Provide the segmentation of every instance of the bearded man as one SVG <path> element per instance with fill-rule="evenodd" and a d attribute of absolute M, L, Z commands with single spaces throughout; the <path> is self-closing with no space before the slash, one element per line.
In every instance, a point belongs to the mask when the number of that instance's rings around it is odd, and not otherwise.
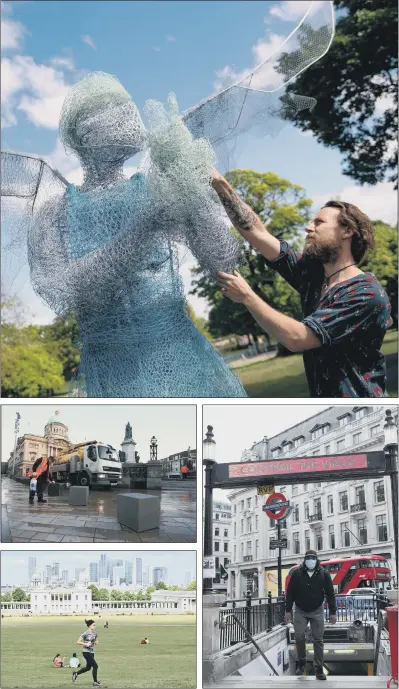
<path fill-rule="evenodd" d="M 364 273 L 357 266 L 368 250 L 374 250 L 374 228 L 369 218 L 353 204 L 339 201 L 330 201 L 318 212 L 306 229 L 307 236 L 303 253 L 299 254 L 284 241 L 280 241 L 269 233 L 258 216 L 237 194 L 228 182 L 215 169 L 212 183 L 233 225 L 249 243 L 263 255 L 268 266 L 277 271 L 300 295 L 304 319 L 300 322 L 275 310 L 256 294 L 237 270 L 232 274 L 218 273 L 222 293 L 237 303 L 243 303 L 265 331 L 292 352 L 302 352 L 311 397 L 386 397 L 386 370 L 384 357 L 380 350 L 386 330 L 392 324 L 389 299 L 383 287 L 372 273 Z"/>

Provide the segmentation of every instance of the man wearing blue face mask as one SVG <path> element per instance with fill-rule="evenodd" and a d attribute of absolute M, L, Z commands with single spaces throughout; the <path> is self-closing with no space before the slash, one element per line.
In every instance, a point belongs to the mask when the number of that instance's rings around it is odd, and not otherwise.
<path fill-rule="evenodd" d="M 286 624 L 291 622 L 293 605 L 295 602 L 295 611 L 293 621 L 298 658 L 296 675 L 303 675 L 306 667 L 306 646 L 305 635 L 308 622 L 310 622 L 313 640 L 314 652 L 314 669 L 317 680 L 326 680 L 323 670 L 324 599 L 327 599 L 330 623 L 335 624 L 337 620 L 336 615 L 336 601 L 331 576 L 321 565 L 315 550 L 307 550 L 303 563 L 293 572 L 288 586 L 286 598 L 286 611 L 285 620 Z"/>

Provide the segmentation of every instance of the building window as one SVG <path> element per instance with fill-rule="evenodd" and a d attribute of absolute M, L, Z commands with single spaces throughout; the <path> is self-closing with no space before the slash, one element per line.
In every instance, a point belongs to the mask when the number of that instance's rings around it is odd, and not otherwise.
<path fill-rule="evenodd" d="M 306 483 L 304 483 L 303 486 L 303 491 L 306 492 L 307 492 L 307 488 L 308 484 Z"/>
<path fill-rule="evenodd" d="M 224 529 L 224 537 L 227 538 L 228 538 L 228 530 L 226 529 Z"/>
<path fill-rule="evenodd" d="M 252 554 L 252 541 L 247 541 L 246 545 L 247 555 L 251 556 Z"/>
<path fill-rule="evenodd" d="M 219 550 L 219 542 L 215 542 L 214 547 L 215 552 L 218 552 Z"/>
<path fill-rule="evenodd" d="M 378 435 L 379 433 L 380 427 L 381 426 L 377 425 L 370 428 L 370 437 L 373 437 Z"/>
<path fill-rule="evenodd" d="M 215 516 L 215 521 L 218 521 L 220 517 L 219 513 L 216 513 Z"/>
<path fill-rule="evenodd" d="M 299 506 L 297 503 L 294 507 L 293 516 L 293 521 L 294 523 L 298 523 L 299 521 Z"/>
<path fill-rule="evenodd" d="M 241 519 L 241 534 L 245 533 L 244 532 L 244 519 Z"/>
<path fill-rule="evenodd" d="M 240 508 L 242 512 L 244 509 L 244 500 L 241 500 L 240 504 Z"/>
<path fill-rule="evenodd" d="M 236 537 L 236 522 L 234 522 L 233 527 L 234 537 Z"/>
<path fill-rule="evenodd" d="M 300 446 L 303 442 L 305 437 L 301 436 L 293 440 L 294 443 L 294 446 L 295 448 Z"/>
<path fill-rule="evenodd" d="M 321 498 L 318 498 L 314 499 L 314 514 L 319 515 L 321 515 Z"/>
<path fill-rule="evenodd" d="M 357 433 L 353 435 L 353 445 L 356 445 L 360 444 L 361 438 L 361 433 Z"/>
<path fill-rule="evenodd" d="M 331 525 L 329 527 L 329 545 L 331 549 L 335 549 L 335 540 L 334 527 L 335 526 Z"/>
<path fill-rule="evenodd" d="M 384 481 L 380 480 L 382 481 L 375 482 L 374 485 L 374 502 L 377 503 L 385 502 L 385 500 Z"/>
<path fill-rule="evenodd" d="M 341 450 L 345 448 L 345 439 L 340 439 L 342 440 L 337 441 L 337 449 L 338 451 Z"/>
<path fill-rule="evenodd" d="M 258 505 L 258 495 L 254 496 L 254 507 L 256 508 Z"/>
<path fill-rule="evenodd" d="M 272 458 L 276 458 L 278 457 L 280 452 L 280 448 L 275 448 L 271 450 L 271 454 Z"/>
<path fill-rule="evenodd" d="M 355 420 L 359 420 L 365 416 L 366 414 L 366 408 L 362 407 L 364 408 L 362 408 L 355 410 Z"/>
<path fill-rule="evenodd" d="M 259 540 L 256 540 L 255 545 L 255 557 L 257 561 L 259 558 Z"/>
<path fill-rule="evenodd" d="M 310 532 L 311 531 L 307 530 L 305 532 L 305 549 L 306 551 L 310 549 Z"/>
<path fill-rule="evenodd" d="M 276 527 L 276 520 L 272 519 L 270 519 L 270 528 L 272 529 Z"/>
<path fill-rule="evenodd" d="M 294 485 L 292 489 L 292 496 L 294 496 L 298 495 L 298 485 Z"/>
<path fill-rule="evenodd" d="M 234 555 L 234 562 L 236 562 L 237 556 L 237 548 L 235 544 L 233 549 Z"/>
<path fill-rule="evenodd" d="M 251 497 L 249 498 L 247 498 L 247 508 L 250 509 L 251 509 L 252 500 Z"/>
<path fill-rule="evenodd" d="M 328 495 L 327 499 L 328 513 L 329 514 L 333 514 L 334 512 L 334 506 L 333 495 Z"/>
<path fill-rule="evenodd" d="M 228 552 L 228 543 L 226 542 L 224 542 L 224 552 Z"/>
<path fill-rule="evenodd" d="M 364 486 L 361 486 L 356 488 L 356 503 L 360 505 L 365 505 L 365 493 Z"/>
<path fill-rule="evenodd" d="M 339 493 L 340 512 L 343 512 L 348 511 L 348 498 L 347 491 L 344 491 Z"/>
<path fill-rule="evenodd" d="M 215 536 L 218 537 L 219 535 L 219 529 L 217 526 L 215 529 Z"/>
<path fill-rule="evenodd" d="M 294 552 L 294 554 L 299 554 L 300 552 L 300 546 L 299 533 L 297 532 L 293 534 Z"/>
<path fill-rule="evenodd" d="M 384 542 L 388 540 L 387 527 L 386 519 L 386 515 L 380 515 L 376 517 L 377 533 L 377 540 L 380 542 Z"/>
<path fill-rule="evenodd" d="M 241 560 L 243 560 L 244 556 L 244 542 L 242 542 L 241 545 Z"/>
<path fill-rule="evenodd" d="M 247 532 L 252 532 L 252 518 L 250 517 L 248 517 L 247 522 Z"/>
<path fill-rule="evenodd" d="M 322 534 L 316 534 L 316 550 L 319 551 L 323 549 L 323 541 Z"/>
<path fill-rule="evenodd" d="M 256 515 L 255 520 L 255 529 L 258 530 L 259 528 L 259 517 L 260 516 Z"/>
<path fill-rule="evenodd" d="M 350 533 L 349 535 L 348 527 L 349 523 L 347 522 L 342 522 L 341 525 L 341 545 L 342 547 L 346 547 L 350 546 Z"/>
<path fill-rule="evenodd" d="M 349 420 L 349 416 L 346 415 L 346 416 L 340 418 L 339 421 L 339 427 L 342 427 L 348 424 Z"/>
<path fill-rule="evenodd" d="M 237 506 L 235 503 L 234 505 L 234 515 L 236 515 L 237 510 Z"/>
<path fill-rule="evenodd" d="M 325 448 L 325 454 L 328 455 L 330 454 L 330 445 L 326 445 Z"/>
<path fill-rule="evenodd" d="M 304 504 L 304 516 L 305 520 L 308 520 L 309 518 L 309 504 L 310 503 L 306 502 Z"/>
<path fill-rule="evenodd" d="M 357 529 L 358 527 L 358 538 L 363 545 L 368 543 L 367 542 L 367 528 L 366 519 L 364 518 L 358 520 Z"/>

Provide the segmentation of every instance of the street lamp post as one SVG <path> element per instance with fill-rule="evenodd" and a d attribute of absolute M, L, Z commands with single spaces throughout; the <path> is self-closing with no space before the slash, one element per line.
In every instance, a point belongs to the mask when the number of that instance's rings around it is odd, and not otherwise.
<path fill-rule="evenodd" d="M 398 581 L 398 432 L 397 427 L 393 418 L 391 410 L 386 409 L 386 420 L 384 426 L 385 441 L 384 450 L 387 463 L 387 470 L 390 476 L 392 499 L 393 513 L 394 542 L 395 546 L 396 574 L 396 581 Z"/>
<path fill-rule="evenodd" d="M 212 426 L 207 426 L 207 431 L 206 436 L 203 442 L 203 464 L 205 467 L 205 494 L 204 517 L 204 558 L 213 556 L 213 493 L 212 468 L 215 463 L 216 449 L 216 444 L 214 438 Z M 205 592 L 212 592 L 212 578 L 205 578 L 203 586 Z"/>
<path fill-rule="evenodd" d="M 157 440 L 155 436 L 154 435 L 151 439 L 150 444 L 150 462 L 155 461 L 157 461 L 157 457 L 158 447 Z"/>
<path fill-rule="evenodd" d="M 18 436 L 20 425 L 20 420 L 21 416 L 19 412 L 16 412 L 16 416 L 14 428 L 15 439 L 14 444 L 13 463 L 12 470 L 12 474 L 15 475 L 16 465 L 16 452 Z"/>

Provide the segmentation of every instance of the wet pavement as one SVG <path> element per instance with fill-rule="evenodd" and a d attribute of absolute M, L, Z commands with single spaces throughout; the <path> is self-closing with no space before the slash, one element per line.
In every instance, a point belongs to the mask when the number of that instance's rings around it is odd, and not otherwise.
<path fill-rule="evenodd" d="M 178 490 L 166 487 L 161 490 L 144 490 L 130 489 L 123 486 L 109 490 L 90 490 L 88 507 L 78 507 L 69 505 L 67 497 L 62 496 L 54 497 L 44 496 L 48 503 L 38 505 L 36 497 L 33 507 L 28 504 L 29 487 L 2 475 L 1 486 L 2 505 L 6 507 L 6 511 L 12 542 L 51 542 L 68 543 L 87 542 L 150 543 L 196 543 L 196 486 L 182 487 Z M 160 528 L 138 533 L 120 524 L 116 518 L 116 497 L 119 492 L 123 493 L 132 492 L 155 495 L 161 498 Z"/>

